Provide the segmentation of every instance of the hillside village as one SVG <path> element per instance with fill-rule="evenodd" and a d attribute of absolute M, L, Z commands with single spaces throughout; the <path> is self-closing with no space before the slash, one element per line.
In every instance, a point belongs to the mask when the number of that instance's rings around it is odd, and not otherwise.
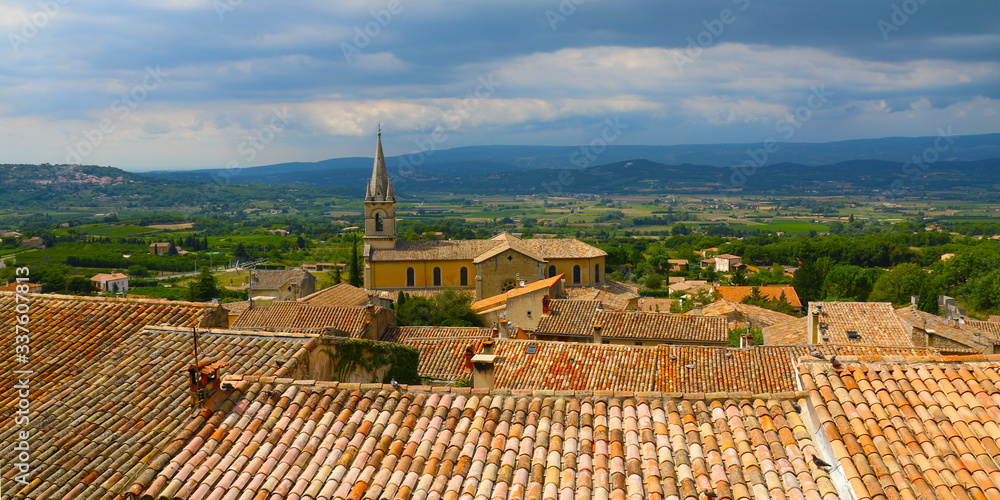
<path fill-rule="evenodd" d="M 943 295 L 936 314 L 890 302 L 802 300 L 793 285 L 741 286 L 693 280 L 667 280 L 675 298 L 641 297 L 638 286 L 609 278 L 604 250 L 575 239 L 525 239 L 504 231 L 490 239 L 401 241 L 395 232 L 395 192 L 385 170 L 380 137 L 367 191 L 359 286 L 342 283 L 320 288 L 309 269 L 253 270 L 244 301 L 185 301 L 115 296 L 116 274 L 97 276 L 94 283 L 108 293 L 98 297 L 45 293 L 14 283 L 0 293 L 5 343 L 15 344 L 18 303 L 30 309 L 30 352 L 26 359 L 5 355 L 0 366 L 6 374 L 30 365 L 30 398 L 6 389 L 0 402 L 3 457 L 31 450 L 23 468 L 3 468 L 3 498 L 155 499 L 288 498 L 635 498 L 683 499 L 766 498 L 849 499 L 1000 498 L 1000 321 L 976 321 Z M 403 303 L 416 297 L 464 301 L 482 326 L 406 325 L 397 321 Z M 709 249 L 700 264 L 731 275 L 746 268 L 740 257 Z M 32 422 L 31 433 L 11 423 L 21 416 Z M 168 245 L 150 245 L 151 256 L 167 255 Z M 688 301 L 685 312 L 670 312 L 674 301 Z"/>

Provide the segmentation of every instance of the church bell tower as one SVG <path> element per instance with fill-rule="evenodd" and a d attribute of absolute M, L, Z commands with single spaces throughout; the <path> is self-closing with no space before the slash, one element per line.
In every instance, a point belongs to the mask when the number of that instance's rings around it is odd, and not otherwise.
<path fill-rule="evenodd" d="M 365 200 L 365 230 L 364 243 L 372 249 L 393 249 L 396 241 L 396 233 L 395 222 L 396 218 L 394 193 L 392 183 L 388 176 L 381 141 L 381 132 L 379 128 L 376 153 L 374 163 L 372 176 L 368 183 Z"/>

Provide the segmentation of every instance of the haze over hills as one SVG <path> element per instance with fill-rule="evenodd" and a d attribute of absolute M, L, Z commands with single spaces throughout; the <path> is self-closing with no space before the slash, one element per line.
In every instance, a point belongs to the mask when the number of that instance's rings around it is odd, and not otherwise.
<path fill-rule="evenodd" d="M 386 161 L 391 176 L 431 177 L 457 175 L 487 175 L 496 172 L 518 170 L 575 168 L 640 159 L 668 165 L 686 164 L 725 167 L 746 162 L 751 159 L 747 151 L 760 151 L 764 147 L 763 143 L 659 146 L 610 145 L 598 155 L 588 147 L 570 146 L 476 146 L 446 149 L 388 157 Z M 759 165 L 794 163 L 807 166 L 828 165 L 857 160 L 876 160 L 892 162 L 904 162 L 937 144 L 947 146 L 937 161 L 969 161 L 1000 158 L 1000 134 L 950 136 L 951 144 L 936 136 L 908 138 L 882 138 L 820 143 L 778 143 Z M 353 185 L 369 176 L 373 158 L 351 157 L 312 162 L 297 162 L 236 169 L 227 172 L 226 176 L 237 182 L 298 183 L 320 185 Z M 170 179 L 202 182 L 211 180 L 223 173 L 224 169 L 148 172 L 147 175 Z"/>

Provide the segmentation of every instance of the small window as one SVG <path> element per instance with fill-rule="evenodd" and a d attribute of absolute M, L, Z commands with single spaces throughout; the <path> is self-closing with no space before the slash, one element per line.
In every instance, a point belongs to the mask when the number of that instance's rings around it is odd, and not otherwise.
<path fill-rule="evenodd" d="M 525 353 L 528 355 L 532 355 L 536 353 L 538 348 L 538 345 L 533 344 L 526 347 Z"/>
<path fill-rule="evenodd" d="M 600 282 L 600 266 L 599 264 L 595 264 L 594 271 L 594 277 L 593 282 L 597 283 Z"/>
<path fill-rule="evenodd" d="M 548 277 L 555 277 L 556 275 L 556 266 L 552 265 L 551 264 L 548 268 Z"/>
<path fill-rule="evenodd" d="M 382 215 L 377 213 L 376 215 L 375 213 L 375 231 L 378 232 L 382 232 L 384 229 L 384 224 L 383 220 Z"/>
<path fill-rule="evenodd" d="M 441 286 L 442 279 L 441 276 L 441 270 L 439 267 L 435 267 L 433 271 L 433 280 L 434 286 Z"/>
<path fill-rule="evenodd" d="M 412 268 L 408 268 L 406 272 L 406 282 L 408 287 L 412 287 L 415 286 L 415 270 Z"/>
<path fill-rule="evenodd" d="M 581 283 L 581 268 L 579 265 L 575 265 L 573 269 L 573 284 L 577 284 Z"/>
<path fill-rule="evenodd" d="M 468 268 L 464 267 L 462 267 L 460 271 L 460 285 L 463 286 L 468 286 L 469 282 L 469 275 Z"/>

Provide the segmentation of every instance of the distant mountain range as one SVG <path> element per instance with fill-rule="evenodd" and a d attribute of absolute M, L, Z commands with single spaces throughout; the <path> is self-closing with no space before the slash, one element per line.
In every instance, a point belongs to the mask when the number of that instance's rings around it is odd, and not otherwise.
<path fill-rule="evenodd" d="M 386 159 L 398 196 L 410 201 L 426 193 L 483 194 L 491 193 L 552 195 L 586 193 L 608 195 L 734 192 L 791 196 L 844 195 L 890 199 L 917 194 L 1000 202 L 1000 134 L 956 137 L 950 145 L 938 139 L 939 153 L 933 137 L 910 139 L 886 139 L 820 144 L 784 144 L 772 149 L 766 160 L 738 169 L 760 145 L 648 147 L 623 146 L 611 148 L 599 157 L 587 158 L 578 148 L 499 146 L 461 148 L 434 152 L 410 171 L 399 169 L 400 156 Z M 313 200 L 324 197 L 361 197 L 372 167 L 371 158 L 345 158 L 313 163 L 291 163 L 243 169 L 219 178 L 223 170 L 211 170 L 138 174 L 111 167 L 67 165 L 0 165 L 0 211 L 94 210 L 153 210 L 157 209 L 214 210 L 240 207 L 254 200 Z M 662 159 L 679 157 L 716 160 L 700 162 L 675 162 Z M 906 163 L 914 154 L 930 160 L 926 163 Z M 810 156 L 810 161 L 784 161 L 797 156 Z M 816 158 L 839 160 L 817 164 Z"/>
<path fill-rule="evenodd" d="M 825 143 L 778 143 L 765 158 L 759 154 L 752 160 L 749 152 L 760 152 L 764 147 L 764 143 L 661 146 L 609 146 L 597 156 L 586 148 L 562 146 L 476 146 L 433 151 L 417 155 L 405 155 L 385 158 L 390 176 L 418 179 L 434 179 L 444 177 L 488 176 L 502 172 L 542 169 L 573 169 L 638 160 L 667 165 L 698 165 L 712 167 L 727 167 L 754 160 L 760 165 L 796 164 L 806 166 L 832 165 L 858 160 L 870 160 L 902 163 L 938 144 L 944 151 L 937 154 L 936 162 L 970 161 L 1000 158 L 1000 134 L 949 137 L 950 143 L 936 137 L 866 139 Z M 226 175 L 231 181 L 276 184 L 308 184 L 320 186 L 362 186 L 371 173 L 372 158 L 351 157 L 326 160 L 312 163 L 300 162 L 236 169 Z M 150 172 L 145 175 L 168 179 L 201 182 L 209 181 L 221 174 L 223 169 Z"/>

